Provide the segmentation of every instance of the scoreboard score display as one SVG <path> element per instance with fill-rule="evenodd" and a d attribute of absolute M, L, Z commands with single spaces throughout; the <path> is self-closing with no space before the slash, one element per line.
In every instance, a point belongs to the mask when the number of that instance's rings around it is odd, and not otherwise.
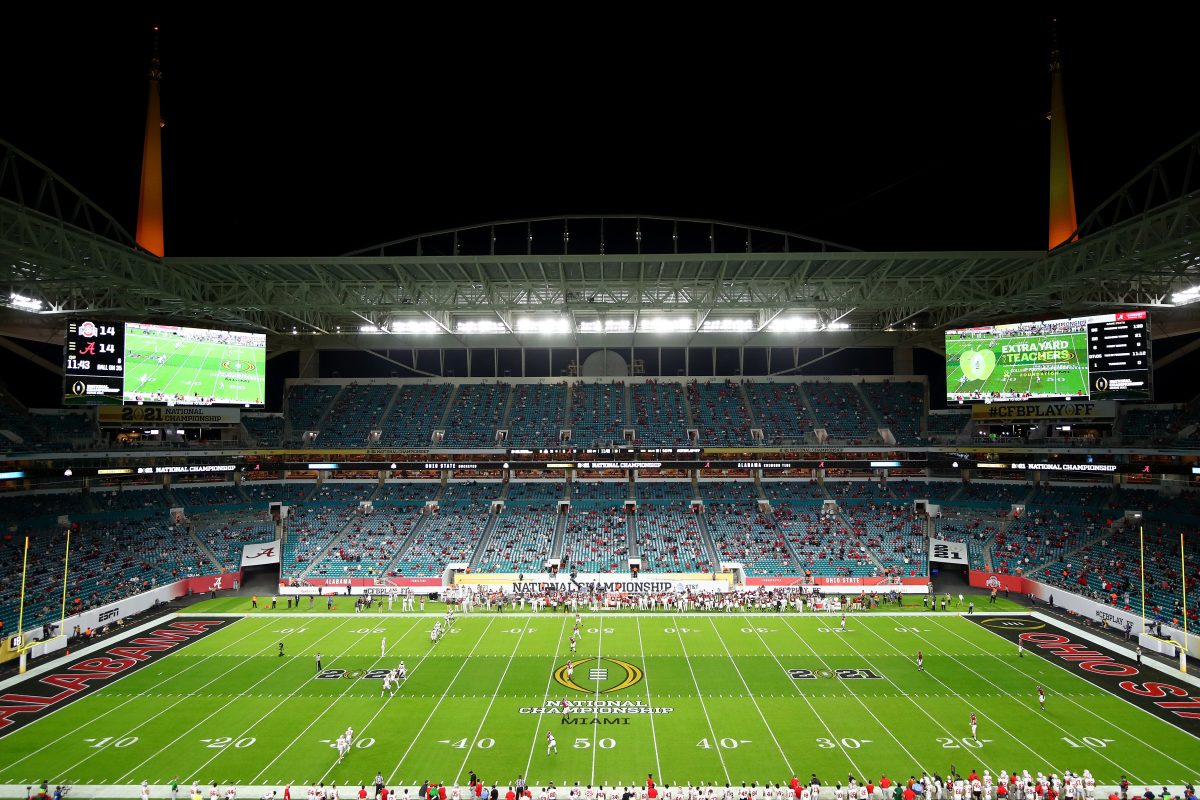
<path fill-rule="evenodd" d="M 997 325 L 945 331 L 947 400 L 961 402 L 1021 401 L 1043 399 L 1102 400 L 1126 399 L 1149 400 L 1151 396 L 1150 323 L 1148 313 L 1142 310 L 1064 319 Z"/>
<path fill-rule="evenodd" d="M 137 323 L 86 320 L 69 322 L 64 341 L 64 405 L 86 405 L 155 404 L 169 406 L 216 406 L 261 407 L 265 400 L 266 336 L 262 334 Z"/>
<path fill-rule="evenodd" d="M 124 372 L 124 339 L 125 327 L 123 323 L 87 321 L 68 323 L 64 344 L 64 405 L 120 404 L 122 399 Z"/>

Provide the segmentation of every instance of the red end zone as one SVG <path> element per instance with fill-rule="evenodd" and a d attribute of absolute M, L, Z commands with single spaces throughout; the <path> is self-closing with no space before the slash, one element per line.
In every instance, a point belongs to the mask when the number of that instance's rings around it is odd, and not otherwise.
<path fill-rule="evenodd" d="M 197 619 L 178 620 L 158 625 L 133 637 L 113 642 L 104 648 L 71 661 L 65 661 L 45 674 L 22 681 L 0 696 L 0 738 L 77 699 L 106 686 L 114 681 L 235 621 L 232 617 L 211 620 Z"/>
<path fill-rule="evenodd" d="M 1181 681 L 1172 681 L 1169 675 L 1157 669 L 1138 664 L 1132 659 L 1077 636 L 1073 631 L 1031 617 L 968 615 L 964 617 L 1014 643 L 1020 642 L 1027 651 L 1059 665 L 1078 676 L 1191 734 L 1200 737 L 1200 691 Z"/>

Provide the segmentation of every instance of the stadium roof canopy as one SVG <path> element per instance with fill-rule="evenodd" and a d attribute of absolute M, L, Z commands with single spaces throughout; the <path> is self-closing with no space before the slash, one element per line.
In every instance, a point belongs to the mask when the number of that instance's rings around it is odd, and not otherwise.
<path fill-rule="evenodd" d="M 782 344 L 792 345 L 935 344 L 942 328 L 1003 319 L 1053 317 L 1124 308 L 1155 309 L 1155 336 L 1200 330 L 1200 303 L 1183 308 L 1200 279 L 1200 133 L 1160 158 L 1083 221 L 1074 241 L 1051 252 L 866 252 L 793 233 L 714 221 L 626 215 L 568 216 L 500 222 L 421 235 L 331 258 L 156 258 L 138 247 L 121 225 L 54 173 L 8 144 L 0 142 L 0 304 L 0 326 L 10 335 L 51 339 L 63 329 L 62 316 L 81 316 L 227 326 L 282 335 L 343 337 L 347 342 L 366 335 L 395 337 L 398 346 L 436 346 L 456 339 L 456 346 L 544 346 L 563 342 L 617 346 L 672 341 L 719 345 Z M 318 346 L 338 348 L 336 337 Z"/>

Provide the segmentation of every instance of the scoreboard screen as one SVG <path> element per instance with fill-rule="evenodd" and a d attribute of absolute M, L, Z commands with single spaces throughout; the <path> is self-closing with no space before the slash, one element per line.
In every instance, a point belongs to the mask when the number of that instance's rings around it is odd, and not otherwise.
<path fill-rule="evenodd" d="M 981 402 L 1053 399 L 1107 400 L 1118 399 L 1151 399 L 1150 323 L 1147 311 L 1132 311 L 1076 318 L 1028 322 L 945 331 L 947 396 L 949 402 Z"/>
<path fill-rule="evenodd" d="M 135 323 L 81 321 L 68 323 L 64 346 L 64 405 L 133 404 L 159 404 L 171 406 L 217 406 L 262 407 L 265 399 L 266 336 L 261 334 Z"/>

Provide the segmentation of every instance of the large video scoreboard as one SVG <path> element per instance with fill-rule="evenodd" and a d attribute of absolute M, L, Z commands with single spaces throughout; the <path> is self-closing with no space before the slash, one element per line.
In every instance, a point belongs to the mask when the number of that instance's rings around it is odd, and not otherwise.
<path fill-rule="evenodd" d="M 261 334 L 137 323 L 87 320 L 69 322 L 64 341 L 64 405 L 154 403 L 175 406 L 217 406 L 261 407 L 265 400 L 266 336 Z"/>
<path fill-rule="evenodd" d="M 1147 312 L 1141 310 L 1083 317 L 948 330 L 945 334 L 948 402 L 1017 401 L 1035 399 L 1122 399 L 1151 400 L 1150 322 Z"/>

